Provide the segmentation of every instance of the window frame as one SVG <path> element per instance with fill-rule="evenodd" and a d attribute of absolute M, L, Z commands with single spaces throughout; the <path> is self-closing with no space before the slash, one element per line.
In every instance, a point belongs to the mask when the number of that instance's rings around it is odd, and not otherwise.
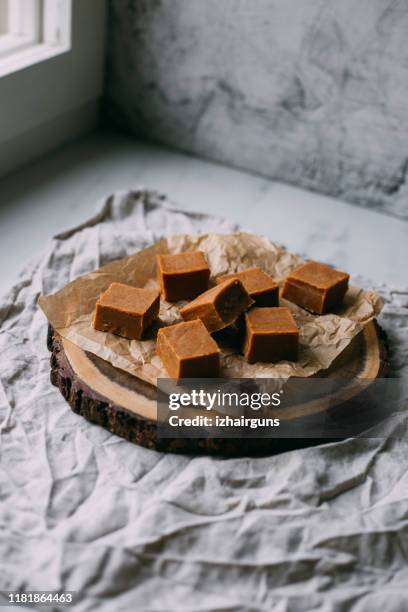
<path fill-rule="evenodd" d="M 65 142 L 93 129 L 98 121 L 99 102 L 102 96 L 105 59 L 105 35 L 107 16 L 107 0 L 42 0 L 44 10 L 42 14 L 42 27 L 39 40 L 16 53 L 0 59 L 0 98 L 2 102 L 2 111 L 0 115 L 0 177 L 37 158 Z M 61 26 L 61 17 L 64 18 L 65 27 Z M 54 10 L 57 4 L 60 12 Z"/>
<path fill-rule="evenodd" d="M 2 28 L 3 32 L 0 36 L 0 64 L 2 59 L 20 51 L 36 43 L 40 40 L 41 0 L 0 0 L 2 5 L 1 10 L 3 19 Z"/>
<path fill-rule="evenodd" d="M 7 32 L 0 35 L 0 78 L 36 63 L 59 54 L 69 51 L 71 44 L 71 22 L 72 4 L 71 0 L 8 0 L 7 13 Z"/>

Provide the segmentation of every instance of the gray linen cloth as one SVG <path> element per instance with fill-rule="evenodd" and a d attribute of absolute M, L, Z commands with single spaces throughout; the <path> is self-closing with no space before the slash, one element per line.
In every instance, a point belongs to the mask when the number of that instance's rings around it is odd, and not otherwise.
<path fill-rule="evenodd" d="M 57 236 L 39 258 L 29 264 L 0 304 L 0 418 L 1 422 L 0 505 L 0 590 L 77 590 L 75 610 L 176 612 L 255 611 L 404 611 L 408 609 L 408 464 L 407 419 L 403 414 L 391 419 L 381 437 L 349 440 L 263 458 L 224 459 L 165 455 L 132 445 L 73 414 L 57 389 L 49 383 L 49 354 L 46 348 L 47 321 L 36 305 L 38 295 L 60 289 L 65 283 L 112 260 L 126 256 L 171 233 L 223 231 L 234 229 L 227 223 L 203 214 L 180 212 L 155 193 L 140 191 L 113 195 L 103 202 L 97 215 L 82 226 Z M 380 323 L 387 330 L 393 350 L 393 367 L 400 376 L 408 373 L 408 293 L 379 289 L 387 301 Z"/>

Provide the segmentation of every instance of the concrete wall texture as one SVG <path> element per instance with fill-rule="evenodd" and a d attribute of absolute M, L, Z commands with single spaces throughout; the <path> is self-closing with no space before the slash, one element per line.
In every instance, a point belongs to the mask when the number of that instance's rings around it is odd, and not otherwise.
<path fill-rule="evenodd" d="M 106 103 L 111 119 L 137 134 L 189 152 L 299 186 L 340 197 L 349 201 L 408 218 L 408 0 L 236 0 L 111 0 Z"/>

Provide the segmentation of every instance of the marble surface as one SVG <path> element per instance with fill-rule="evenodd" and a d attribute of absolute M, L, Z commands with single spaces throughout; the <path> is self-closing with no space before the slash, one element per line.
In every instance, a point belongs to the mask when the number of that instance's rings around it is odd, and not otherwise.
<path fill-rule="evenodd" d="M 307 0 L 300 2 L 281 0 L 204 0 L 111 0 L 106 108 L 111 119 L 157 141 L 266 176 L 338 197 L 408 219 L 408 47 L 406 40 L 408 25 L 408 3 L 404 0 Z"/>
<path fill-rule="evenodd" d="M 408 258 L 408 222 L 373 211 L 357 207 L 329 197 L 319 195 L 158 147 L 138 143 L 115 133 L 101 131 L 68 146 L 19 172 L 0 181 L 0 258 L 2 265 L 0 280 L 0 293 L 7 289 L 26 262 L 47 244 L 53 235 L 83 222 L 92 215 L 100 198 L 116 190 L 125 190 L 140 186 L 165 192 L 181 209 L 208 212 L 226 217 L 252 231 L 266 235 L 295 252 L 339 266 L 354 275 L 362 275 L 376 283 L 386 283 L 397 288 L 408 286 L 406 266 Z"/>

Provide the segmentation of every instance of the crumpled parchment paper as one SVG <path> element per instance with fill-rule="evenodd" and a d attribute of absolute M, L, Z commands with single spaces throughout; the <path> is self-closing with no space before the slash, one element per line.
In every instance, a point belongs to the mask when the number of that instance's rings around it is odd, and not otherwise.
<path fill-rule="evenodd" d="M 288 274 L 302 263 L 302 259 L 271 242 L 267 238 L 241 232 L 231 234 L 171 235 L 155 245 L 135 254 L 98 269 L 71 282 L 55 294 L 40 297 L 39 303 L 52 325 L 61 335 L 82 348 L 108 361 L 113 365 L 153 384 L 161 377 L 166 377 L 166 372 L 156 353 L 155 333 L 148 334 L 148 339 L 141 341 L 129 340 L 92 329 L 92 320 L 95 303 L 102 291 L 115 281 L 142 287 L 156 287 L 156 254 L 167 252 L 175 253 L 199 249 L 205 253 L 213 278 L 219 275 L 259 265 L 281 285 Z M 292 310 L 300 331 L 300 353 L 298 362 L 280 362 L 276 364 L 247 363 L 240 353 L 239 348 L 227 343 L 221 343 L 221 375 L 225 377 L 259 377 L 278 378 L 283 381 L 291 376 L 309 376 L 329 367 L 367 323 L 379 314 L 383 300 L 373 291 L 350 287 L 342 305 L 335 312 L 321 316 L 313 315 L 285 300 L 280 301 Z M 181 321 L 179 307 L 188 302 L 172 304 L 162 301 L 160 315 L 162 323 L 169 324 Z"/>
<path fill-rule="evenodd" d="M 46 347 L 47 320 L 37 305 L 39 295 L 55 292 L 72 280 L 118 258 L 125 257 L 172 233 L 230 232 L 237 228 L 216 218 L 179 211 L 151 192 L 118 193 L 102 202 L 97 214 L 82 226 L 60 234 L 24 270 L 0 302 L 0 590 L 76 590 L 77 597 L 74 612 L 249 612 L 352 612 L 399 612 L 407 609 L 408 487 L 408 415 L 396 415 L 369 438 L 346 440 L 264 458 L 222 459 L 165 455 L 133 445 L 75 415 L 49 380 L 49 354 Z M 408 372 L 408 288 L 375 287 L 386 302 L 378 321 L 388 334 L 394 373 L 406 379 Z M 363 278 L 356 284 L 366 286 Z"/>

